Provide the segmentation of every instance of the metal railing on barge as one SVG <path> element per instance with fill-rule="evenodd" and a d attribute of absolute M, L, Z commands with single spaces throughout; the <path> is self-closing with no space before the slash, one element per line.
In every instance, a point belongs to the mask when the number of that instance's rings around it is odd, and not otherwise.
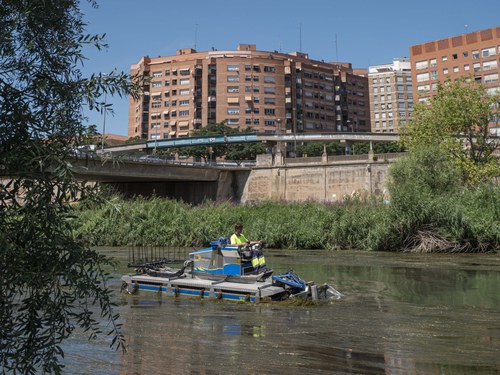
<path fill-rule="evenodd" d="M 177 264 L 182 263 L 189 257 L 189 253 L 193 251 L 193 248 L 166 246 L 128 246 L 128 263 L 129 267 L 150 266 L 152 267 L 164 264 Z"/>

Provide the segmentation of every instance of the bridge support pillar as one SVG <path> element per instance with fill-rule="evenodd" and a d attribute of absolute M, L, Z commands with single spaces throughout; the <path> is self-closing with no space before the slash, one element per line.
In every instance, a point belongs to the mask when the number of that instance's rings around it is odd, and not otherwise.
<path fill-rule="evenodd" d="M 274 160 L 274 164 L 275 166 L 279 166 L 284 165 L 283 154 L 282 154 L 280 149 L 278 148 L 277 152 L 276 152 Z"/>
<path fill-rule="evenodd" d="M 368 156 L 369 160 L 373 160 L 374 156 L 373 143 L 373 141 L 370 141 L 369 143 L 370 147 L 369 149 Z"/>

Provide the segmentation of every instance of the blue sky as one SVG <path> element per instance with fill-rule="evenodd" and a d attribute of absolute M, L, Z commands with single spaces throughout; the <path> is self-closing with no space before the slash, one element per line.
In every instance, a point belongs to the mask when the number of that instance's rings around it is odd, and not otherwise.
<path fill-rule="evenodd" d="M 89 34 L 105 34 L 109 49 L 105 51 L 85 50 L 87 60 L 83 69 L 86 75 L 99 72 L 107 73 L 115 69 L 129 73 L 130 65 L 138 62 L 142 56 L 148 55 L 152 57 L 174 55 L 178 49 L 191 47 L 201 51 L 208 51 L 213 47 L 220 50 L 234 50 L 239 43 L 257 44 L 257 50 L 290 52 L 302 50 L 315 60 L 351 62 L 355 68 L 366 68 L 371 65 L 390 63 L 393 58 L 409 56 L 409 46 L 487 28 L 500 26 L 500 0 L 426 0 L 412 1 L 378 0 L 310 0 L 306 1 L 290 0 L 191 0 L 186 2 L 163 0 L 98 0 L 99 8 L 93 9 L 86 0 L 80 1 Z M 128 98 L 108 97 L 108 102 L 113 104 L 114 115 L 106 115 L 106 133 L 127 135 L 128 109 Z M 96 124 L 101 133 L 104 122 L 100 113 L 87 113 L 90 124 Z"/>

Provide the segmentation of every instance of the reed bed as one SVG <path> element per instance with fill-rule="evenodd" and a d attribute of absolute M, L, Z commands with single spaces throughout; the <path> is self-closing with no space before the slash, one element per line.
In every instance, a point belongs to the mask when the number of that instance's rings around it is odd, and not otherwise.
<path fill-rule="evenodd" d="M 230 202 L 208 202 L 195 206 L 178 201 L 158 197 L 127 200 L 115 197 L 108 200 L 108 204 L 99 206 L 88 205 L 77 208 L 77 235 L 85 239 L 93 246 L 200 246 L 222 236 L 229 237 L 236 222 L 244 223 L 246 236 L 255 239 L 264 239 L 268 248 L 309 249 L 352 249 L 386 251 L 452 252 L 489 251 L 498 251 L 500 243 L 500 189 L 496 186 L 484 186 L 463 190 L 456 194 L 434 196 L 423 193 L 417 197 L 407 192 L 402 192 L 394 197 L 390 204 L 382 204 L 375 200 L 362 200 L 341 204 L 265 202 L 252 205 L 237 205 Z"/>

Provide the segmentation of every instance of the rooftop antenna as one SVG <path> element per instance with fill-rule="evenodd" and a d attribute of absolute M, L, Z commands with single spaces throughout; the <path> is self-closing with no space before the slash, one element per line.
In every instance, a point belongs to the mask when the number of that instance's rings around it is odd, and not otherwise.
<path fill-rule="evenodd" d="M 198 26 L 196 22 L 195 27 L 194 43 L 194 48 L 196 51 L 197 45 L 197 28 Z"/>
<path fill-rule="evenodd" d="M 302 23 L 299 23 L 299 52 L 302 52 Z"/>
<path fill-rule="evenodd" d="M 335 45 L 336 59 L 337 63 L 339 61 L 338 52 L 338 42 L 337 33 L 335 33 Z"/>

